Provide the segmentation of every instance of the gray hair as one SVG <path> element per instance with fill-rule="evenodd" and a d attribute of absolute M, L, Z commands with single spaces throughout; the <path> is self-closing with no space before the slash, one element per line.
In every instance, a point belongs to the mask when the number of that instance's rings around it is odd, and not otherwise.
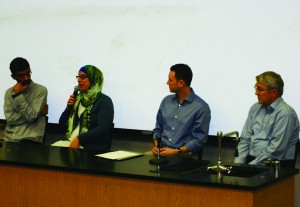
<path fill-rule="evenodd" d="M 259 84 L 260 83 L 266 84 L 267 88 L 270 89 L 277 89 L 278 93 L 278 96 L 281 97 L 283 93 L 284 83 L 280 75 L 272 71 L 268 71 L 256 76 L 256 80 Z"/>

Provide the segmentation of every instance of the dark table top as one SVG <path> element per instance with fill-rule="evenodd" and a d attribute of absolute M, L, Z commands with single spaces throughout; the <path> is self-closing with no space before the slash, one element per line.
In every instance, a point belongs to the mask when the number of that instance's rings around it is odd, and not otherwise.
<path fill-rule="evenodd" d="M 76 172 L 88 174 L 103 175 L 159 181 L 203 186 L 219 187 L 224 188 L 249 190 L 253 191 L 272 184 L 288 177 L 296 175 L 300 171 L 297 169 L 282 168 L 276 173 L 273 167 L 262 167 L 224 163 L 225 166 L 229 165 L 233 167 L 231 173 L 223 172 L 220 179 L 214 171 L 208 171 L 207 166 L 216 164 L 208 161 L 202 161 L 178 157 L 166 157 L 167 163 L 160 165 L 159 171 L 157 165 L 150 164 L 149 160 L 157 159 L 151 155 L 145 155 L 120 161 L 104 159 L 95 156 L 96 152 L 81 149 L 77 149 L 54 147 L 37 144 L 0 142 L 0 163 L 2 164 L 57 170 Z"/>

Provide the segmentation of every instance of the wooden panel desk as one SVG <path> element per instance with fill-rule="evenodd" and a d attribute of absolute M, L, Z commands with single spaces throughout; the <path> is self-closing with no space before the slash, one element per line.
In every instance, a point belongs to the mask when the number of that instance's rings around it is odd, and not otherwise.
<path fill-rule="evenodd" d="M 298 169 L 282 169 L 276 179 L 272 170 L 268 169 L 256 176 L 246 177 L 223 176 L 221 180 L 216 179 L 216 175 L 208 173 L 205 166 L 198 162 L 199 168 L 189 169 L 176 169 L 178 159 L 170 159 L 168 165 L 159 172 L 155 172 L 156 166 L 150 165 L 149 160 L 153 156 L 146 156 L 120 161 L 107 160 L 95 157 L 93 153 L 82 150 L 35 145 L 11 143 L 4 142 L 0 149 L 0 183 L 1 187 L 0 200 L 0 206 L 111 206 L 166 206 L 235 207 L 248 207 L 252 206 L 259 207 L 294 206 L 294 175 L 298 173 Z M 194 165 L 191 160 L 189 164 Z"/>

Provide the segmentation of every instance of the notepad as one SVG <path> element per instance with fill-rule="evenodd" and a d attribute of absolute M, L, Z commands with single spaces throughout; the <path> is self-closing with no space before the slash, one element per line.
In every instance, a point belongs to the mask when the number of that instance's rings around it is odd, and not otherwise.
<path fill-rule="evenodd" d="M 94 155 L 101 158 L 102 158 L 114 160 L 122 160 L 135 157 L 142 156 L 143 156 L 143 153 L 131 152 L 129 151 L 119 150 L 117 151 L 111 152 L 100 154 Z"/>

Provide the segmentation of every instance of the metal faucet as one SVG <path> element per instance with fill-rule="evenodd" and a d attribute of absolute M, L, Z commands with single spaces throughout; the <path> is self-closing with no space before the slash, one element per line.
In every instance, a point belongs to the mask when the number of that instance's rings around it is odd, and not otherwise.
<path fill-rule="evenodd" d="M 277 178 L 278 178 L 278 175 L 281 167 L 280 166 L 280 161 L 278 160 L 269 160 L 265 161 L 266 165 L 271 166 L 272 166 L 274 170 L 274 177 Z"/>
<path fill-rule="evenodd" d="M 221 141 L 223 137 L 225 137 L 235 135 L 234 141 L 235 140 L 237 142 L 235 152 L 235 156 L 238 156 L 237 146 L 239 141 L 239 133 L 236 131 L 230 132 L 223 135 L 224 134 L 220 131 L 217 132 L 218 146 L 218 161 L 216 165 L 210 166 L 207 167 L 207 170 L 215 170 L 213 171 L 217 172 L 218 177 L 221 177 L 221 173 L 225 171 L 229 174 L 231 172 L 232 168 L 232 166 L 227 167 L 222 165 L 221 150 Z"/>

